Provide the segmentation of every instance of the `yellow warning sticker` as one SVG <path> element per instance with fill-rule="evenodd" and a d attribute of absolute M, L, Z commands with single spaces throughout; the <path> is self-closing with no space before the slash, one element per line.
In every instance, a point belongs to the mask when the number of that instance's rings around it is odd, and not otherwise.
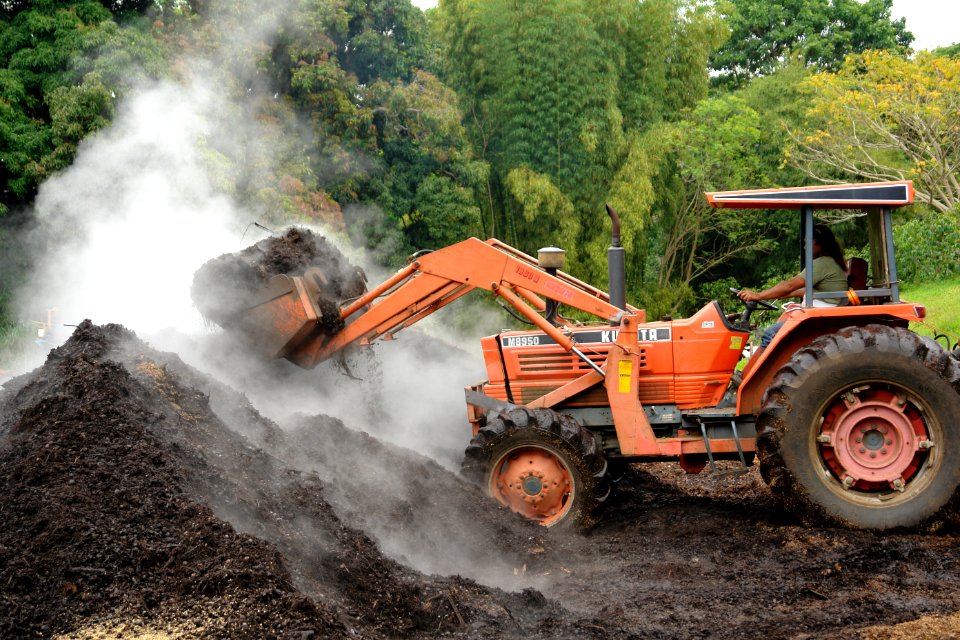
<path fill-rule="evenodd" d="M 620 393 L 629 393 L 631 389 L 631 383 L 633 364 L 631 360 L 620 360 L 618 369 L 619 379 L 618 385 Z"/>
<path fill-rule="evenodd" d="M 738 350 L 742 349 L 743 343 L 743 336 L 731 336 L 730 349 L 734 350 Z"/>

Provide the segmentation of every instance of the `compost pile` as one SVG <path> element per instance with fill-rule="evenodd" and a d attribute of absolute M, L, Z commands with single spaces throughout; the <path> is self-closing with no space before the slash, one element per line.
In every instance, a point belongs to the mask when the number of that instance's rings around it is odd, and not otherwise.
<path fill-rule="evenodd" d="M 326 416 L 301 416 L 286 431 L 264 418 L 238 393 L 182 363 L 175 354 L 155 352 L 123 327 L 82 324 L 40 369 L 5 384 L 0 404 L 0 637 L 139 638 L 382 638 L 386 637 L 519 638 L 820 638 L 955 638 L 960 626 L 960 540 L 954 532 L 935 535 L 879 534 L 802 526 L 776 506 L 755 470 L 743 475 L 687 476 L 671 464 L 636 465 L 625 470 L 603 519 L 589 535 L 545 533 L 503 512 L 456 476 L 412 452 L 377 441 Z M 512 567 L 520 582 L 508 592 L 480 585 L 447 569 L 428 577 L 401 561 L 416 539 L 454 566 L 483 560 Z M 449 527 L 456 513 L 472 525 L 467 533 Z"/>
<path fill-rule="evenodd" d="M 606 514 L 590 534 L 545 531 L 505 511 L 472 485 L 417 453 L 379 441 L 326 415 L 296 415 L 281 427 L 263 417 L 244 395 L 182 362 L 176 354 L 155 351 L 122 326 L 83 323 L 40 369 L 5 384 L 0 400 L 0 637 L 139 638 L 799 638 L 942 638 L 960 634 L 960 537 L 948 527 L 934 535 L 881 534 L 802 526 L 772 499 L 755 468 L 742 474 L 687 476 L 674 464 L 633 465 L 620 470 Z M 220 291 L 230 294 L 203 310 L 209 317 L 236 314 L 238 292 L 254 292 L 269 276 L 319 265 L 330 278 L 324 290 L 329 304 L 362 291 L 362 276 L 344 261 L 324 262 L 326 241 L 300 229 L 206 264 L 193 282 L 197 304 Z M 370 403 L 383 403 L 385 428 L 398 421 L 374 377 L 365 389 Z M 341 384 L 360 384 L 346 375 Z"/>
<path fill-rule="evenodd" d="M 96 637 L 157 633 L 179 638 L 354 637 L 530 637 L 577 636 L 587 624 L 531 589 L 508 594 L 458 577 L 427 577 L 386 557 L 370 537 L 342 521 L 325 497 L 327 489 L 316 473 L 297 470 L 240 435 L 212 409 L 211 393 L 232 406 L 229 417 L 277 452 L 296 449 L 296 442 L 233 393 L 183 364 L 175 355 L 155 352 L 121 326 L 82 323 L 65 345 L 51 352 L 44 367 L 4 385 L 0 429 L 0 637 Z M 493 508 L 476 516 L 476 527 L 493 537 L 487 551 L 514 559 L 520 566 L 544 554 L 529 524 Z M 420 464 L 422 486 L 437 485 L 455 501 L 478 504 L 476 489 L 435 465 Z M 413 495 L 382 517 L 401 529 L 428 496 Z M 317 416 L 308 418 L 322 447 L 323 423 L 342 437 L 344 428 L 334 420 Z M 325 462 L 300 451 L 301 462 L 323 467 Z M 390 455 L 386 445 L 370 443 L 371 455 Z M 201 383 L 213 391 L 203 392 L 189 382 Z"/>
<path fill-rule="evenodd" d="M 207 262 L 195 273 L 190 295 L 203 316 L 227 329 L 236 323 L 238 315 L 249 306 L 251 297 L 276 275 L 302 276 L 308 269 L 316 268 L 323 277 L 317 284 L 321 294 L 317 304 L 322 312 L 321 329 L 330 336 L 344 326 L 337 309 L 340 302 L 360 296 L 365 290 L 365 275 L 361 269 L 351 264 L 343 254 L 324 237 L 305 228 L 291 227 L 281 234 L 268 237 L 238 252 L 222 255 Z"/>

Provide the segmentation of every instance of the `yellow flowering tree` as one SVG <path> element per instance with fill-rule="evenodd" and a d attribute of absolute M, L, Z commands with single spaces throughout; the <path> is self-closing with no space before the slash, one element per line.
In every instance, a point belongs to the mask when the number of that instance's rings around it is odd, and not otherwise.
<path fill-rule="evenodd" d="M 910 59 L 886 51 L 869 51 L 862 54 L 849 56 L 838 73 L 820 73 L 808 80 L 805 87 L 810 101 L 805 130 L 792 131 L 792 144 L 787 151 L 787 160 L 812 177 L 825 182 L 839 182 L 856 178 L 879 181 L 913 179 L 918 201 L 926 202 L 936 211 L 951 211 L 960 201 L 960 60 L 922 52 Z"/>

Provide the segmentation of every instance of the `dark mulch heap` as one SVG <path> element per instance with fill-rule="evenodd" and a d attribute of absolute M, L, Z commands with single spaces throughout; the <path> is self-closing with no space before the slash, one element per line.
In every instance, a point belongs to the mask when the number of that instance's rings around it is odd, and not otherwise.
<path fill-rule="evenodd" d="M 875 534 L 801 525 L 773 501 L 755 471 L 737 477 L 691 477 L 668 463 L 628 467 L 602 520 L 589 536 L 555 535 L 536 530 L 499 509 L 456 476 L 412 452 L 384 444 L 324 416 L 302 417 L 289 432 L 264 419 L 242 396 L 182 363 L 177 356 L 153 351 L 123 327 L 84 323 L 66 344 L 52 352 L 43 368 L 6 383 L 0 404 L 0 637 L 122 638 L 151 632 L 181 638 L 351 637 L 554 638 L 821 638 L 896 637 L 891 625 L 925 616 L 921 624 L 940 625 L 941 638 L 960 634 L 958 618 L 931 618 L 960 610 L 960 535 Z M 546 581 L 542 589 L 507 593 L 458 577 L 425 576 L 385 556 L 386 545 L 405 540 L 412 551 L 457 557 L 474 566 L 486 557 Z M 473 526 L 467 533 L 443 529 L 463 517 Z"/>
<path fill-rule="evenodd" d="M 131 620 L 140 627 L 190 637 L 264 638 L 269 637 L 570 637 L 598 631 L 531 589 L 512 595 L 459 578 L 428 578 L 387 558 L 367 535 L 343 523 L 325 498 L 326 489 L 316 474 L 295 471 L 227 426 L 211 408 L 210 396 L 184 381 L 204 378 L 171 355 L 154 352 L 123 327 L 84 322 L 65 345 L 53 351 L 43 367 L 4 386 L 0 436 L 0 637 L 48 637 L 59 632 L 80 635 L 97 624 Z M 292 446 L 286 435 L 248 406 L 232 411 L 279 452 Z M 434 465 L 423 469 L 424 482 L 453 475 Z M 504 514 L 506 533 L 526 530 Z M 447 478 L 442 481 L 449 490 L 474 491 Z M 599 630 L 603 638 L 627 635 L 615 628 Z M 409 517 L 403 507 L 388 517 Z"/>

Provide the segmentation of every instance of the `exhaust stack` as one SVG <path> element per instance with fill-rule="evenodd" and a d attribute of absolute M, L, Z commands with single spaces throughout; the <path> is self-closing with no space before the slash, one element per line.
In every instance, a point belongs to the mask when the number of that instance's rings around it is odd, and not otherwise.
<path fill-rule="evenodd" d="M 612 221 L 612 236 L 611 245 L 608 249 L 608 276 L 610 303 L 620 309 L 626 309 L 625 250 L 621 245 L 621 224 L 618 213 L 607 203 L 606 210 Z"/>

